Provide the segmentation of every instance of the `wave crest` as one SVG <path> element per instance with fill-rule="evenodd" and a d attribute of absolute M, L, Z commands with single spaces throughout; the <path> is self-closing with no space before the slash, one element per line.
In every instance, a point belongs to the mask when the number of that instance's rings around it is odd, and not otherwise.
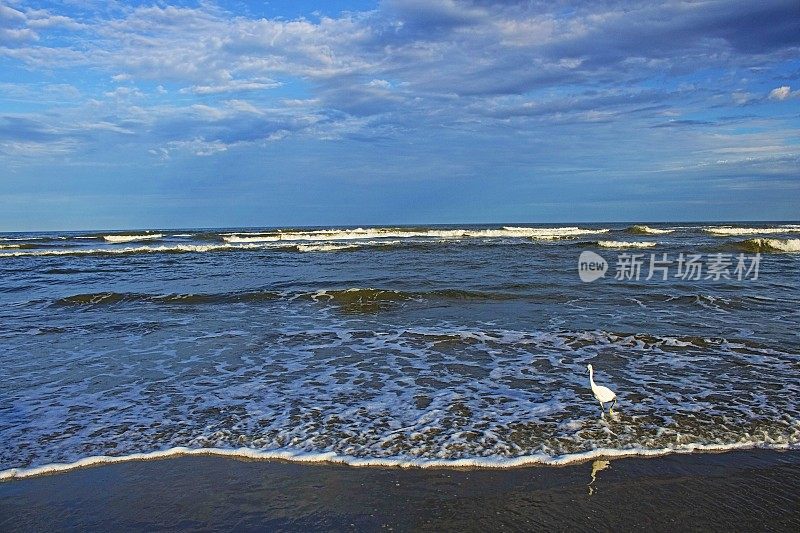
<path fill-rule="evenodd" d="M 137 234 L 119 235 L 121 234 L 113 235 L 104 235 L 103 238 L 106 241 L 112 243 L 122 243 L 139 241 L 148 240 L 154 240 L 162 238 L 164 234 L 158 233 L 153 234 Z"/>
<path fill-rule="evenodd" d="M 668 234 L 673 232 L 673 230 L 667 230 L 652 228 L 648 226 L 644 225 L 632 225 L 627 228 L 623 231 L 629 234 L 634 235 L 655 235 Z"/>
<path fill-rule="evenodd" d="M 150 253 L 194 253 L 219 251 L 262 249 L 257 245 L 242 245 L 236 246 L 228 244 L 206 245 L 199 245 L 181 244 L 179 245 L 145 246 L 121 248 L 83 248 L 61 249 L 45 249 L 0 253 L 0 257 L 42 256 L 89 255 L 116 255 Z"/>
<path fill-rule="evenodd" d="M 245 243 L 287 241 L 339 241 L 392 238 L 398 239 L 411 238 L 459 239 L 480 238 L 527 238 L 551 240 L 574 237 L 584 235 L 607 233 L 608 229 L 594 229 L 575 227 L 561 227 L 543 228 L 506 226 L 498 229 L 423 229 L 401 228 L 368 228 L 297 231 L 286 231 L 226 234 L 222 236 L 223 240 L 230 243 Z"/>
<path fill-rule="evenodd" d="M 16 250 L 33 249 L 40 248 L 42 245 L 30 243 L 22 243 L 18 244 L 0 244 L 0 250 Z"/>
<path fill-rule="evenodd" d="M 617 241 L 612 240 L 608 241 L 597 241 L 597 245 L 601 247 L 608 248 L 650 248 L 655 246 L 659 243 L 652 241 Z"/>
<path fill-rule="evenodd" d="M 193 455 L 224 457 L 252 460 L 280 460 L 289 462 L 319 464 L 343 464 L 355 467 L 445 468 L 515 468 L 537 465 L 560 466 L 590 461 L 600 458 L 655 457 L 675 454 L 708 453 L 750 449 L 790 450 L 799 448 L 796 444 L 765 442 L 754 440 L 724 444 L 678 444 L 664 448 L 600 448 L 588 451 L 561 455 L 550 455 L 542 453 L 513 457 L 494 456 L 490 457 L 481 456 L 461 459 L 430 459 L 395 457 L 382 458 L 358 457 L 342 455 L 332 452 L 311 452 L 300 450 L 260 450 L 246 447 L 236 448 L 192 448 L 180 446 L 158 451 L 135 453 L 118 456 L 103 455 L 86 457 L 70 463 L 54 463 L 26 468 L 12 468 L 0 471 L 0 481 L 29 478 L 66 472 L 89 467 L 135 461 L 156 460 Z"/>
<path fill-rule="evenodd" d="M 360 246 L 353 244 L 301 244 L 297 246 L 297 250 L 301 252 L 327 252 L 347 250 L 357 249 Z"/>
<path fill-rule="evenodd" d="M 736 243 L 737 248 L 741 249 L 748 252 L 800 252 L 800 239 L 783 239 L 761 238 L 743 240 Z"/>
<path fill-rule="evenodd" d="M 800 232 L 800 226 L 794 225 L 788 225 L 784 226 L 762 228 L 742 227 L 733 227 L 729 226 L 705 228 L 704 231 L 718 236 L 734 236 L 751 235 L 774 234 L 778 234 L 795 233 Z"/>

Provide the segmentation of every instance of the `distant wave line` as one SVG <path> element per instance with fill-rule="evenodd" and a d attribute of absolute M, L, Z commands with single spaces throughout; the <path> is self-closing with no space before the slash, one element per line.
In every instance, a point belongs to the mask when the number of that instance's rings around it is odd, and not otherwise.
<path fill-rule="evenodd" d="M 317 230 L 299 232 L 297 231 L 223 234 L 223 241 L 234 243 L 253 242 L 300 241 L 333 241 L 390 238 L 400 239 L 414 237 L 448 239 L 481 238 L 522 237 L 549 240 L 585 235 L 606 233 L 611 230 L 606 228 L 592 229 L 575 227 L 543 228 L 505 226 L 500 229 L 433 229 L 371 228 Z"/>
<path fill-rule="evenodd" d="M 796 225 L 786 225 L 784 226 L 760 228 L 744 227 L 732 227 L 728 226 L 704 228 L 704 231 L 713 235 L 722 236 L 733 236 L 754 235 L 792 233 L 800 232 L 800 226 Z"/>

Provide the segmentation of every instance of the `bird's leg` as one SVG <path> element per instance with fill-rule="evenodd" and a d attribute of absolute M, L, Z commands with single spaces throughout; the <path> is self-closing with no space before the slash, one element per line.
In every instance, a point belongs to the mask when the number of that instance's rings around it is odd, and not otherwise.
<path fill-rule="evenodd" d="M 604 414 L 605 413 L 604 404 L 602 401 L 599 402 L 601 406 L 601 412 Z"/>
<path fill-rule="evenodd" d="M 614 398 L 612 402 L 612 404 L 609 410 L 609 414 L 613 414 L 613 409 L 616 403 L 616 398 Z"/>

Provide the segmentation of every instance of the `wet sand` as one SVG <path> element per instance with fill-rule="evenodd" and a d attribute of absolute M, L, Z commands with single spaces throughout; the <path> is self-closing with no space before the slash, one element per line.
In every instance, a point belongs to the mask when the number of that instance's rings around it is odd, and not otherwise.
<path fill-rule="evenodd" d="M 533 467 L 502 470 L 366 468 L 194 456 L 106 465 L 53 475 L 0 483 L 0 530 L 30 531 L 59 529 L 96 530 L 305 530 L 314 529 L 337 530 L 613 530 L 672 531 L 681 530 L 757 530 L 800 531 L 800 451 L 751 450 L 714 454 L 677 455 L 657 458 L 630 458 L 582 463 L 564 467 Z"/>

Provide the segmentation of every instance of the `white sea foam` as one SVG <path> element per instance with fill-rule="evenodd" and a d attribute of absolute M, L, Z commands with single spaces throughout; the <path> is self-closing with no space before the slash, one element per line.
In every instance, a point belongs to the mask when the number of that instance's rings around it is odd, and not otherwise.
<path fill-rule="evenodd" d="M 358 465 L 507 467 L 534 463 L 563 464 L 599 455 L 643 455 L 714 448 L 720 445 L 781 447 L 800 444 L 796 394 L 773 395 L 765 403 L 762 385 L 786 379 L 797 361 L 795 355 L 733 341 L 595 331 L 565 332 L 458 329 L 407 326 L 369 331 L 338 326 L 319 329 L 276 330 L 265 317 L 250 313 L 246 323 L 234 322 L 235 337 L 225 328 L 225 342 L 202 346 L 210 332 L 206 324 L 167 339 L 137 359 L 139 341 L 123 342 L 111 351 L 83 351 L 73 360 L 60 359 L 59 366 L 33 360 L 27 364 L 29 374 L 17 372 L 21 383 L 19 409 L 30 414 L 28 422 L 2 428 L 0 436 L 7 445 L 0 449 L 0 465 L 24 467 L 4 476 L 29 475 L 27 467 L 55 463 L 73 464 L 86 455 L 141 456 L 138 452 L 177 448 L 200 454 L 221 448 L 223 454 L 305 461 L 334 461 Z M 619 413 L 601 418 L 588 390 L 584 364 L 610 351 L 627 354 L 616 367 L 603 366 L 604 382 L 619 385 Z M 369 300 L 356 290 L 314 295 L 318 306 L 324 300 L 336 305 Z M 112 383 L 96 379 L 95 368 L 110 359 L 129 361 Z M 725 393 L 743 378 L 754 386 L 737 394 L 735 403 Z M 648 391 L 646 403 L 629 396 L 633 391 Z M 129 405 L 124 425 L 117 416 L 120 405 Z M 78 466 L 124 459 L 86 459 Z M 142 372 L 153 372 L 153 381 L 141 382 Z M 733 364 L 729 361 L 757 361 L 759 366 Z M 164 404 L 165 383 L 169 391 L 169 405 Z M 723 399 L 707 397 L 711 389 Z M 50 399 L 58 391 L 59 405 Z M 253 351 L 254 338 L 262 345 Z M 205 372 L 191 371 L 201 365 Z"/>
<path fill-rule="evenodd" d="M 325 252 L 345 250 L 358 248 L 360 246 L 353 244 L 301 244 L 297 246 L 298 251 L 305 252 Z"/>
<path fill-rule="evenodd" d="M 727 444 L 680 444 L 667 448 L 650 449 L 644 448 L 628 448 L 624 449 L 602 448 L 557 456 L 537 454 L 514 457 L 476 457 L 457 459 L 431 459 L 396 457 L 351 457 L 330 452 L 308 452 L 285 449 L 273 450 L 261 450 L 249 448 L 201 448 L 175 447 L 164 450 L 116 456 L 91 456 L 69 463 L 55 463 L 27 468 L 13 468 L 0 471 L 0 482 L 66 472 L 89 467 L 135 461 L 156 460 L 184 456 L 211 456 L 237 458 L 253 460 L 278 460 L 300 463 L 341 464 L 358 467 L 445 468 L 480 468 L 503 469 L 525 467 L 537 465 L 560 466 L 584 462 L 600 458 L 655 457 L 674 454 L 709 453 L 758 448 L 776 450 L 799 449 L 800 445 L 757 441 L 741 441 Z"/>
<path fill-rule="evenodd" d="M 658 242 L 650 241 L 598 241 L 598 246 L 609 248 L 650 248 L 656 246 Z"/>
<path fill-rule="evenodd" d="M 334 229 L 324 230 L 272 232 L 223 234 L 223 239 L 227 242 L 235 243 L 250 242 L 299 241 L 337 241 L 390 238 L 402 239 L 408 238 L 466 239 L 471 238 L 501 238 L 505 237 L 530 238 L 548 240 L 573 237 L 584 235 L 606 233 L 608 229 L 591 229 L 575 227 L 536 228 L 530 227 L 509 227 L 497 229 L 423 229 L 379 228 Z"/>
<path fill-rule="evenodd" d="M 744 241 L 744 245 L 759 250 L 789 252 L 800 252 L 800 239 L 781 239 L 763 238 L 761 239 L 751 239 Z"/>
<path fill-rule="evenodd" d="M 672 233 L 675 230 L 671 230 L 652 228 L 645 225 L 634 225 L 627 229 L 635 233 L 659 235 Z"/>
<path fill-rule="evenodd" d="M 125 235 L 106 235 L 102 238 L 107 241 L 113 243 L 122 243 L 139 241 L 146 240 L 152 240 L 162 238 L 163 234 L 158 233 L 154 234 Z"/>
<path fill-rule="evenodd" d="M 599 234 L 606 233 L 610 230 L 605 228 L 597 229 L 591 229 L 576 227 L 566 227 L 544 228 L 505 226 L 502 229 L 503 232 L 508 232 L 508 234 L 496 235 L 490 235 L 501 237 L 505 236 L 510 237 L 520 236 L 543 239 L 554 239 L 568 237 L 574 237 L 591 234 Z M 487 231 L 499 231 L 497 230 L 484 230 Z"/>
<path fill-rule="evenodd" d="M 17 251 L 4 253 L 0 253 L 0 257 L 41 256 L 82 255 L 113 254 L 158 253 L 202 252 L 262 248 L 261 246 L 255 245 L 243 245 L 221 244 L 198 245 L 181 244 L 177 245 L 145 246 L 118 248 L 97 248 L 45 249 Z"/>
<path fill-rule="evenodd" d="M 783 226 L 761 228 L 739 227 L 711 227 L 703 229 L 707 232 L 715 235 L 726 236 L 754 235 L 767 234 L 775 234 L 800 232 L 800 228 L 796 225 L 787 225 Z"/>
<path fill-rule="evenodd" d="M 270 242 L 282 241 L 283 240 L 280 235 L 230 235 L 228 236 L 223 236 L 223 240 L 230 243 L 247 243 Z M 291 238 L 286 240 L 292 240 Z"/>
<path fill-rule="evenodd" d="M 0 241 L 11 242 L 24 241 L 22 242 L 39 241 L 64 240 L 69 238 L 65 236 L 39 236 L 17 237 L 0 237 Z"/>
<path fill-rule="evenodd" d="M 18 250 L 22 245 L 0 245 L 0 257 L 47 256 L 88 255 L 111 254 L 168 253 L 199 253 L 204 252 L 264 249 L 282 250 L 306 252 L 330 252 L 357 248 L 365 246 L 383 247 L 409 241 L 387 240 L 358 242 L 358 244 L 338 243 L 312 244 L 298 244 L 289 242 L 269 241 L 263 242 L 259 241 L 251 242 L 197 245 L 193 244 L 179 244 L 151 246 L 87 248 L 60 248 L 25 250 Z"/>

